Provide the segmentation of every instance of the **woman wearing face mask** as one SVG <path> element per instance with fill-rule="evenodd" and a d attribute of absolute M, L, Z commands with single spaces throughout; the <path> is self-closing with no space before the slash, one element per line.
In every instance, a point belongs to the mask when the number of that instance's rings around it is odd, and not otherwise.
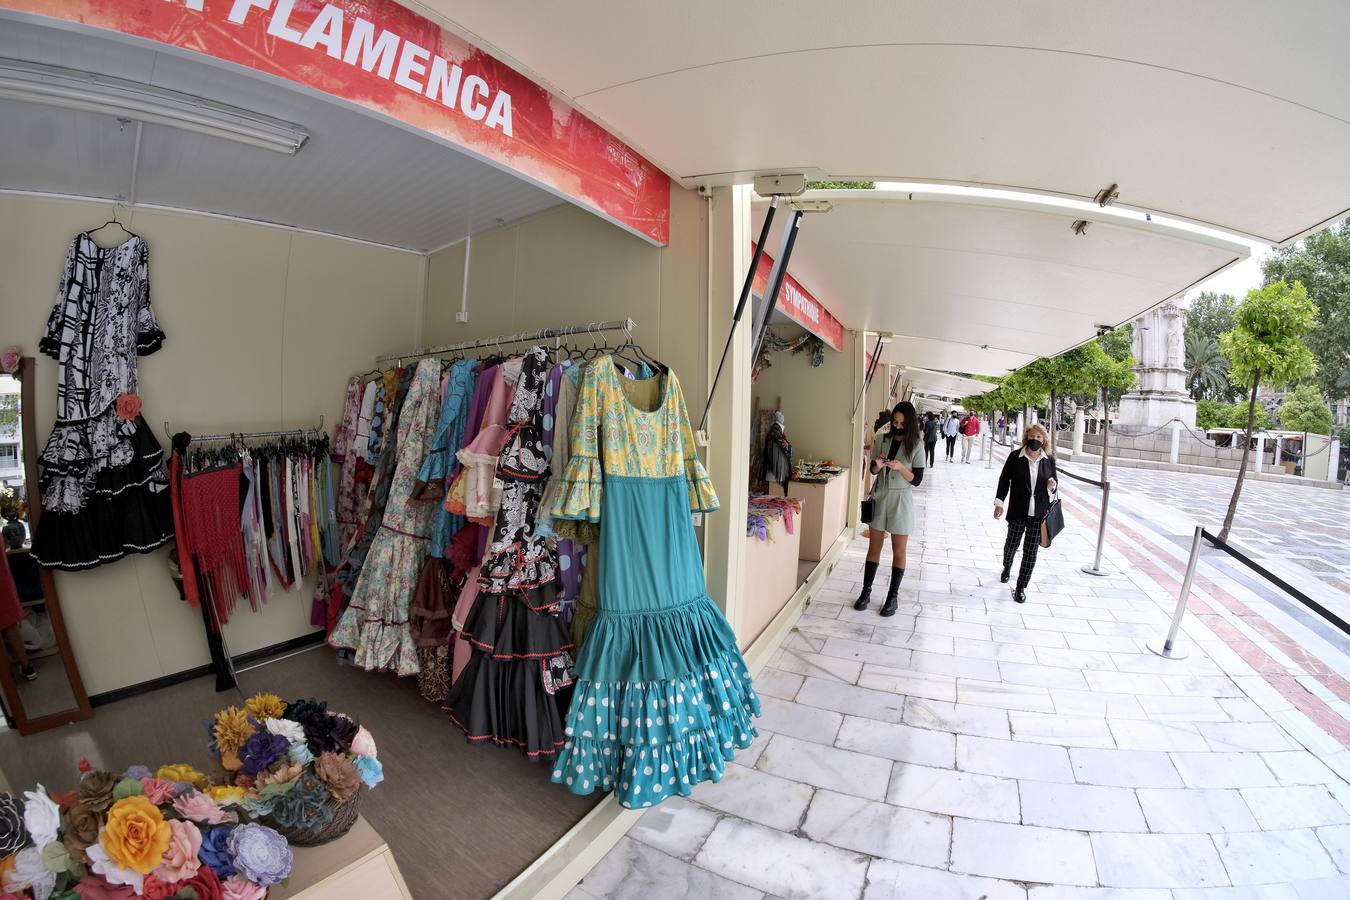
<path fill-rule="evenodd" d="M 1057 470 L 1054 457 L 1047 453 L 1048 433 L 1039 423 L 1026 427 L 1022 446 L 1009 455 L 998 479 L 994 516 L 998 520 L 1007 511 L 1008 533 L 1004 548 L 1003 565 L 1000 581 L 1006 584 L 1010 579 L 1011 569 L 1019 541 L 1024 549 L 1013 598 L 1018 603 L 1026 603 L 1025 591 L 1033 571 L 1040 543 L 1041 525 L 1049 508 L 1050 496 L 1057 488 Z"/>
<path fill-rule="evenodd" d="M 899 587 L 904 575 L 908 537 L 914 526 L 914 507 L 911 491 L 922 482 L 925 459 L 924 447 L 920 437 L 918 414 L 911 403 L 902 400 L 892 411 L 889 423 L 874 435 L 869 468 L 875 479 L 871 495 L 874 505 L 873 517 L 869 525 L 869 547 L 865 565 L 862 591 L 853 608 L 860 611 L 868 609 L 872 584 L 879 566 L 882 549 L 887 533 L 891 536 L 892 568 L 887 597 L 880 613 L 884 618 L 894 615 L 897 609 Z"/>

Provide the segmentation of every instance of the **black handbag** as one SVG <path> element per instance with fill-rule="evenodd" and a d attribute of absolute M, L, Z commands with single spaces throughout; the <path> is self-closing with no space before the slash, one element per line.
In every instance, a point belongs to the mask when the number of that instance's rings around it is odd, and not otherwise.
<path fill-rule="evenodd" d="M 860 518 L 861 522 L 867 524 L 873 520 L 875 512 L 875 501 L 870 495 L 861 501 Z M 891 444 L 888 455 L 888 460 L 893 461 L 896 457 L 900 446 L 900 442 L 897 438 L 892 438 Z M 873 492 L 875 489 L 875 482 L 873 486 Z"/>
<path fill-rule="evenodd" d="M 1064 514 L 1056 492 L 1050 502 L 1046 515 L 1042 521 L 1041 528 L 1041 547 L 1046 548 L 1051 546 L 1053 541 L 1063 530 L 1065 526 Z"/>

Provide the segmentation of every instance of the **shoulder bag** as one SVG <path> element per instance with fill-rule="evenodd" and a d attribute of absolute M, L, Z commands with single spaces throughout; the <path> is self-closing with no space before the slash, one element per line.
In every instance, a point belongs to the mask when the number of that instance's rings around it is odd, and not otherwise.
<path fill-rule="evenodd" d="M 1057 490 L 1050 493 L 1047 512 L 1041 523 L 1041 548 L 1049 548 L 1052 544 L 1053 540 L 1062 532 L 1065 526 L 1065 520 Z M 1057 478 L 1057 471 L 1053 477 Z"/>
<path fill-rule="evenodd" d="M 867 524 L 873 520 L 875 512 L 875 505 L 873 497 L 876 487 L 876 481 L 874 480 L 872 490 L 867 498 L 861 501 L 860 522 Z M 899 439 L 892 437 L 888 455 L 888 461 L 895 461 L 901 443 Z"/>

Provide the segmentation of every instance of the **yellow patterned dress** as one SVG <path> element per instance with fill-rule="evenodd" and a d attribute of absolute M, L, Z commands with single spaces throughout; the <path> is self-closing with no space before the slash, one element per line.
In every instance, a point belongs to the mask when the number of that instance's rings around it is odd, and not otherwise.
<path fill-rule="evenodd" d="M 716 512 L 719 503 L 696 451 L 680 384 L 672 372 L 637 381 L 623 378 L 608 355 L 586 367 L 571 428 L 573 450 L 553 512 L 556 530 L 584 537 L 584 523 L 600 524 L 600 607 L 576 661 L 577 685 L 567 718 L 565 747 L 555 762 L 552 779 L 577 794 L 613 789 L 625 807 L 647 807 L 673 795 L 687 796 L 698 781 L 719 780 L 735 749 L 747 747 L 757 734 L 751 719 L 761 708 L 730 625 L 709 596 L 690 512 Z"/>

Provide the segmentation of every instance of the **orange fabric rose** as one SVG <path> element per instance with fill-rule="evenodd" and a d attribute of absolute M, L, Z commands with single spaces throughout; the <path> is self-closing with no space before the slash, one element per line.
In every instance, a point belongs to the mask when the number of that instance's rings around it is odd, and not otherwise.
<path fill-rule="evenodd" d="M 159 809 L 140 794 L 121 799 L 111 807 L 100 841 L 104 851 L 118 865 L 144 875 L 148 874 L 162 862 L 171 840 L 171 829 Z"/>
<path fill-rule="evenodd" d="M 141 401 L 137 393 L 122 393 L 116 399 L 116 413 L 119 419 L 126 421 L 133 421 L 140 415 L 141 407 Z"/>

